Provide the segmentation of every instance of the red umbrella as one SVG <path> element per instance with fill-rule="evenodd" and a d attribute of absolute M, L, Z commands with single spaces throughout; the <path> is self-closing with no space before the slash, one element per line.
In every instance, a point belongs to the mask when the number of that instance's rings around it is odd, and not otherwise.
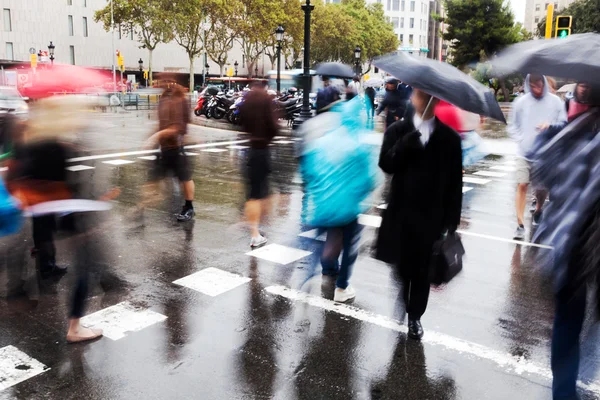
<path fill-rule="evenodd" d="M 100 87 L 113 78 L 110 71 L 87 68 L 69 65 L 56 64 L 47 68 L 42 68 L 38 69 L 30 86 L 23 88 L 24 95 L 34 99 L 44 98 L 59 93 L 79 93 L 86 89 L 96 87 Z"/>

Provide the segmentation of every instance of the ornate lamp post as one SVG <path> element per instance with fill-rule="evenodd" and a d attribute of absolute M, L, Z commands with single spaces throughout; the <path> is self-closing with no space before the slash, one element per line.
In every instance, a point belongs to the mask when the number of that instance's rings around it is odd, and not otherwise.
<path fill-rule="evenodd" d="M 239 64 L 236 60 L 234 63 L 235 72 L 234 70 L 235 74 L 236 78 L 238 75 L 238 68 Z"/>
<path fill-rule="evenodd" d="M 55 46 L 51 40 L 50 43 L 48 46 L 49 53 L 50 57 L 49 56 L 52 66 L 55 58 L 54 55 L 55 50 Z"/>
<path fill-rule="evenodd" d="M 281 89 L 281 78 L 280 73 L 281 67 L 280 63 L 281 59 L 281 43 L 282 43 L 285 30 L 284 29 L 280 24 L 275 31 L 277 44 L 277 92 L 280 93 Z"/>
<path fill-rule="evenodd" d="M 140 86 L 142 81 L 142 80 L 144 76 L 143 73 L 143 60 L 140 58 L 138 62 L 140 74 Z"/>
<path fill-rule="evenodd" d="M 361 54 L 361 50 L 360 46 L 356 46 L 354 53 L 356 69 L 356 74 L 359 75 L 360 73 L 360 66 Z"/>
<path fill-rule="evenodd" d="M 305 4 L 301 5 L 304 12 L 304 54 L 303 61 L 304 65 L 303 78 L 304 82 L 303 87 L 303 101 L 300 113 L 300 117 L 294 121 L 294 128 L 296 128 L 305 121 L 312 117 L 312 112 L 310 102 L 311 79 L 310 72 L 310 29 L 311 13 L 315 6 L 311 4 L 311 0 L 306 0 Z"/>

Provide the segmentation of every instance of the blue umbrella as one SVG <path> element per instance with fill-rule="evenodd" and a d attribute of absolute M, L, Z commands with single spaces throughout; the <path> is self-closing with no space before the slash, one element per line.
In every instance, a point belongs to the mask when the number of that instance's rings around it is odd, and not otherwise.
<path fill-rule="evenodd" d="M 345 78 L 352 79 L 356 74 L 351 67 L 345 64 L 337 62 L 330 62 L 317 65 L 316 70 L 317 75 L 341 78 Z"/>
<path fill-rule="evenodd" d="M 467 111 L 493 118 L 506 124 L 504 115 L 494 95 L 490 89 L 449 64 L 430 59 L 408 55 L 402 52 L 398 52 L 380 57 L 374 60 L 373 64 L 407 84 Z"/>

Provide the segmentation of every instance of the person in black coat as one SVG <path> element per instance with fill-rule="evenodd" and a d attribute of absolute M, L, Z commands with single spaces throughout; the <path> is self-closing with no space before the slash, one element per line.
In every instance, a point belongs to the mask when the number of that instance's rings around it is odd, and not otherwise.
<path fill-rule="evenodd" d="M 383 215 L 382 224 L 379 231 L 376 256 L 379 260 L 396 265 L 404 285 L 404 299 L 409 320 L 408 335 L 414 339 L 421 339 L 423 332 L 420 320 L 427 306 L 430 286 L 429 277 L 429 266 L 433 245 L 446 232 L 455 232 L 460 222 L 462 195 L 462 153 L 460 136 L 453 130 L 435 118 L 433 112 L 437 100 L 416 88 L 411 98 L 414 114 L 394 123 L 386 130 L 379 160 L 379 166 L 386 173 L 393 174 L 389 196 L 389 204 Z"/>
<path fill-rule="evenodd" d="M 377 116 L 387 109 L 386 120 L 386 128 L 404 116 L 408 105 L 412 90 L 408 85 L 401 83 L 396 78 L 391 78 L 386 81 L 386 91 L 384 99 L 380 104 L 377 110 Z"/>

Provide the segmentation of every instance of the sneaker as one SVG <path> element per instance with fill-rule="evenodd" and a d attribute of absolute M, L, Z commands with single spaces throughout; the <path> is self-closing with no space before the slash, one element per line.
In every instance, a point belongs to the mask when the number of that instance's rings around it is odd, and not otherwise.
<path fill-rule="evenodd" d="M 543 211 L 542 210 L 534 212 L 532 220 L 534 222 L 532 222 L 534 226 L 538 226 L 540 224 L 542 217 Z"/>
<path fill-rule="evenodd" d="M 195 214 L 195 212 L 193 208 L 186 209 L 184 208 L 181 213 L 177 215 L 177 220 L 181 222 L 185 221 L 189 221 L 192 220 Z"/>
<path fill-rule="evenodd" d="M 530 208 L 530 212 L 533 213 L 536 211 L 537 207 L 537 199 L 534 198 L 532 201 L 532 203 Z"/>
<path fill-rule="evenodd" d="M 254 237 L 251 240 L 251 245 L 250 243 L 251 248 L 256 248 L 261 246 L 267 243 L 267 239 L 261 235 Z"/>
<path fill-rule="evenodd" d="M 40 274 L 43 280 L 54 276 L 59 276 L 64 275 L 67 271 L 67 267 L 65 266 L 60 266 L 53 263 L 40 268 Z"/>
<path fill-rule="evenodd" d="M 513 239 L 515 240 L 519 240 L 521 241 L 525 239 L 525 228 L 522 226 L 518 226 L 515 232 Z"/>
<path fill-rule="evenodd" d="M 352 286 L 349 285 L 346 289 L 336 288 L 334 294 L 334 301 L 337 302 L 343 303 L 351 300 L 355 298 L 356 294 L 355 291 Z"/>

